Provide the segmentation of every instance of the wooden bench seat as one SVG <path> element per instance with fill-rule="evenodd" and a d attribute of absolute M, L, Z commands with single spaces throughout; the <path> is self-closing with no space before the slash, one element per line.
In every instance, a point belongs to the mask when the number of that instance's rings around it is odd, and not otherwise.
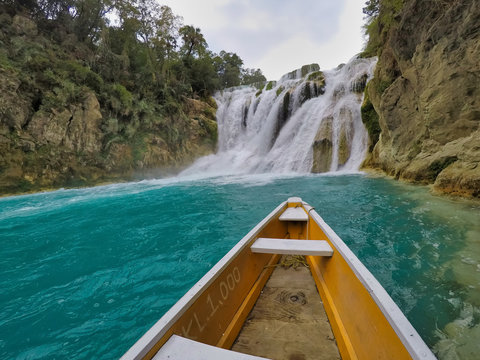
<path fill-rule="evenodd" d="M 308 216 L 304 209 L 300 207 L 289 207 L 280 215 L 279 220 L 282 221 L 296 221 L 307 222 L 308 220 Z"/>
<path fill-rule="evenodd" d="M 181 337 L 177 335 L 172 335 L 170 338 L 162 347 L 153 358 L 155 360 L 230 360 L 269 360 L 265 358 L 249 355 L 216 347 Z"/>
<path fill-rule="evenodd" d="M 251 247 L 251 251 L 255 253 L 283 254 L 296 255 L 330 256 L 333 256 L 333 249 L 326 240 L 307 240 L 287 239 L 265 238 L 258 238 Z"/>

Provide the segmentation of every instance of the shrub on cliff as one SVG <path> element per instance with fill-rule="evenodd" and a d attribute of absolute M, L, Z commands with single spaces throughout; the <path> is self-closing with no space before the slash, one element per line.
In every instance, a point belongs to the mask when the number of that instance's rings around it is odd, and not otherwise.
<path fill-rule="evenodd" d="M 390 28 L 398 22 L 398 15 L 403 7 L 404 3 L 404 0 L 367 0 L 363 9 L 363 12 L 366 16 L 366 23 L 364 26 L 365 34 L 369 37 L 365 48 L 361 55 L 364 57 L 378 56 L 383 45 L 386 42 Z"/>

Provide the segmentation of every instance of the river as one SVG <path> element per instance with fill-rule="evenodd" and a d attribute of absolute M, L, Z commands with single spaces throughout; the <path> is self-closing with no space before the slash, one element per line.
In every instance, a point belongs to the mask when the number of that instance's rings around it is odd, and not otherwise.
<path fill-rule="evenodd" d="M 374 178 L 362 175 L 323 176 L 319 175 L 262 175 L 213 177 L 208 179 L 176 178 L 0 198 L 0 308 L 0 358 L 32 359 L 45 358 L 116 359 L 123 353 L 151 326 L 217 261 L 244 235 L 279 203 L 292 195 L 300 196 L 317 210 L 378 279 L 397 303 L 427 343 L 444 359 L 475 359 L 479 352 L 480 310 L 480 205 L 471 202 L 431 196 L 426 187 L 407 185 L 383 178 Z"/>

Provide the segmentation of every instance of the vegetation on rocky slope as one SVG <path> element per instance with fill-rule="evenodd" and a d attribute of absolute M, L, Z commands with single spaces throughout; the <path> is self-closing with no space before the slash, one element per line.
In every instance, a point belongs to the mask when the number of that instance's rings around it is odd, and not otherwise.
<path fill-rule="evenodd" d="M 473 0 L 453 1 L 393 0 L 368 0 L 364 11 L 368 16 L 366 31 L 369 37 L 364 56 L 375 55 L 379 57 L 374 76 L 366 90 L 367 96 L 362 111 L 364 123 L 375 129 L 377 119 L 380 132 L 376 142 L 376 131 L 369 131 L 372 148 L 366 163 L 370 167 L 379 168 L 398 178 L 433 184 L 438 191 L 480 198 L 480 89 L 479 85 L 480 69 L 480 29 L 479 25 L 480 3 Z"/>
<path fill-rule="evenodd" d="M 216 145 L 215 103 L 210 96 L 216 89 L 266 81 L 259 69 L 243 69 L 243 62 L 238 55 L 223 51 L 218 54 L 211 53 L 200 29 L 182 24 L 182 19 L 165 6 L 160 6 L 153 0 L 41 0 L 7 1 L 0 3 L 0 194 L 21 192 L 53 187 L 85 185 L 97 182 L 131 178 L 138 173 L 144 176 L 153 170 L 179 167 L 206 153 L 213 151 Z"/>

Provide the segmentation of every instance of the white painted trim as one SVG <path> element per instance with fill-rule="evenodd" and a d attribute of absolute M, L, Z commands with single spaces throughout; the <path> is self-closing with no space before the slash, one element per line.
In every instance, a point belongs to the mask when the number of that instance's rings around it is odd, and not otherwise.
<path fill-rule="evenodd" d="M 251 251 L 255 253 L 263 253 L 288 255 L 301 255 L 324 256 L 329 257 L 333 255 L 333 249 L 327 241 L 323 240 L 309 240 L 287 239 L 265 238 L 258 238 L 251 247 Z"/>
<path fill-rule="evenodd" d="M 173 306 L 169 309 L 170 310 L 140 338 L 121 358 L 121 360 L 135 360 L 142 359 L 148 352 L 161 338 L 166 332 L 196 300 L 234 259 L 260 232 L 269 222 L 273 218 L 279 215 L 287 203 L 283 202 L 256 226 L 244 237 L 214 266 Z"/>
<path fill-rule="evenodd" d="M 269 360 L 266 358 L 245 354 L 209 345 L 182 337 L 177 335 L 172 335 L 170 338 L 157 353 L 152 360 Z"/>
<path fill-rule="evenodd" d="M 310 205 L 303 201 L 304 207 L 314 220 L 328 237 L 333 244 L 335 248 L 343 257 L 370 294 L 387 319 L 394 330 L 414 360 L 432 360 L 437 359 L 414 328 L 397 305 L 378 281 L 340 238 Z"/>
<path fill-rule="evenodd" d="M 302 199 L 299 197 L 291 197 L 287 199 L 287 203 L 289 204 L 293 204 L 302 203 Z"/>

